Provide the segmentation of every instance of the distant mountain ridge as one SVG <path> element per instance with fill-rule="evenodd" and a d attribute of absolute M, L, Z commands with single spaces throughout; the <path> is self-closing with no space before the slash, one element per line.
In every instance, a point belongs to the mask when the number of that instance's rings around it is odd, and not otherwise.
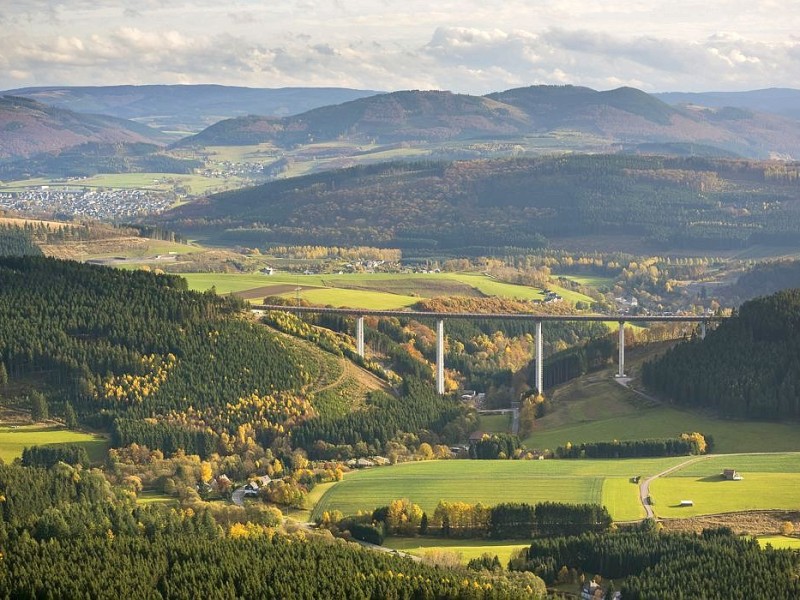
<path fill-rule="evenodd" d="M 769 88 L 765 89 L 736 92 L 702 92 L 694 93 L 672 92 L 652 94 L 657 98 L 671 105 L 694 105 L 717 108 L 733 107 L 747 109 L 755 111 L 772 113 L 800 120 L 800 90 L 788 88 Z"/>
<path fill-rule="evenodd" d="M 142 143 L 162 145 L 166 142 L 165 136 L 160 132 L 134 122 L 104 115 L 83 114 L 50 106 L 25 98 L 3 95 L 0 99 L 0 159 L 27 157 L 42 153 L 50 153 L 92 142 L 103 143 Z"/>
<path fill-rule="evenodd" d="M 373 91 L 342 88 L 252 88 L 216 85 L 122 85 L 120 86 L 74 87 L 60 86 L 23 88 L 4 92 L 12 95 L 30 98 L 43 103 L 81 113 L 99 113 L 138 121 L 163 130 L 197 132 L 222 119 L 253 114 L 272 116 L 285 116 L 303 112 L 322 106 L 335 104 L 378 93 Z"/>
<path fill-rule="evenodd" d="M 440 91 L 406 91 L 375 95 L 282 118 L 250 116 L 221 121 L 196 135 L 180 140 L 179 146 L 244 145 L 268 142 L 286 148 L 302 144 L 338 141 L 362 143 L 396 143 L 427 144 L 458 140 L 497 139 L 568 132 L 607 140 L 609 147 L 642 144 L 699 144 L 720 149 L 719 155 L 733 154 L 753 158 L 792 157 L 800 146 L 800 121 L 774 114 L 755 113 L 748 110 L 724 110 L 674 107 L 640 90 L 626 87 L 605 91 L 573 86 L 530 86 L 479 97 Z"/>

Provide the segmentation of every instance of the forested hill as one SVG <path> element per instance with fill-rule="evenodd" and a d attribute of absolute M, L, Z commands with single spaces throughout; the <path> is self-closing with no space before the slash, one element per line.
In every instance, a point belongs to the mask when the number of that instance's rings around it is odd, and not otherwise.
<path fill-rule="evenodd" d="M 90 142 L 107 143 L 162 143 L 166 137 L 160 132 L 135 122 L 102 115 L 79 114 L 68 110 L 51 107 L 29 99 L 10 96 L 1 96 L 0 104 L 0 159 L 25 157 L 45 152 L 55 152 Z"/>
<path fill-rule="evenodd" d="M 642 239 L 654 247 L 709 249 L 741 248 L 753 244 L 793 244 L 800 241 L 800 206 L 797 201 L 800 184 L 800 164 L 688 158 L 669 158 L 610 155 L 571 156 L 445 163 L 385 164 L 323 173 L 268 183 L 257 187 L 213 196 L 208 200 L 184 206 L 167 215 L 171 227 L 203 229 L 233 244 L 260 245 L 269 242 L 332 244 L 366 244 L 405 248 L 540 247 L 548 239 L 586 235 L 627 236 Z"/>
<path fill-rule="evenodd" d="M 695 339 L 678 345 L 661 358 L 644 366 L 643 381 L 647 386 L 680 404 L 697 408 L 717 409 L 724 416 L 773 419 L 800 417 L 800 289 L 793 289 L 747 302 L 740 307 L 738 315 L 723 322 L 703 340 Z"/>
<path fill-rule="evenodd" d="M 528 136 L 553 135 L 568 147 L 580 147 L 580 140 L 592 139 L 611 146 L 616 144 L 681 143 L 701 144 L 740 156 L 767 158 L 774 154 L 793 156 L 800 138 L 800 122 L 791 118 L 739 109 L 673 107 L 638 89 L 626 87 L 605 91 L 573 86 L 530 86 L 482 96 L 473 96 L 442 91 L 401 91 L 361 98 L 287 117 L 245 116 L 224 120 L 193 136 L 180 140 L 179 146 L 245 145 L 268 142 L 285 149 L 300 144 L 335 142 L 363 144 L 407 143 L 415 146 L 462 140 L 506 140 Z"/>
<path fill-rule="evenodd" d="M 224 441 L 239 433 L 245 437 L 273 436 L 313 415 L 313 409 L 303 391 L 313 376 L 315 368 L 297 348 L 264 327 L 242 319 L 235 301 L 187 291 L 184 279 L 140 271 L 131 272 L 37 257 L 0 257 L 0 359 L 12 382 L 40 388 L 50 398 L 53 414 L 63 414 L 62 402 L 70 401 L 83 420 L 100 427 L 113 429 L 115 446 L 135 442 L 172 453 L 179 448 L 202 455 L 225 450 Z"/>

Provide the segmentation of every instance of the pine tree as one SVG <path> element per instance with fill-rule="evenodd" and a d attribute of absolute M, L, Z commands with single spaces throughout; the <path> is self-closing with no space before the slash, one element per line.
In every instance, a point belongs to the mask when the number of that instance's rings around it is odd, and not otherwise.
<path fill-rule="evenodd" d="M 5 386 L 8 382 L 8 375 L 7 370 L 4 363 L 0 361 L 0 386 Z"/>
<path fill-rule="evenodd" d="M 77 416 L 73 407 L 68 401 L 65 405 L 64 414 L 65 424 L 68 429 L 76 429 L 78 426 Z"/>
<path fill-rule="evenodd" d="M 49 419 L 49 411 L 47 401 L 44 395 L 41 392 L 35 391 L 30 394 L 31 406 L 31 417 L 34 422 L 40 422 Z"/>

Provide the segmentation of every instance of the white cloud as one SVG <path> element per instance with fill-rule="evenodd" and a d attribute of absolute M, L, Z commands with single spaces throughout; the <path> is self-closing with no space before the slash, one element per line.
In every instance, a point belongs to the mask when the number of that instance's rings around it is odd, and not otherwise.
<path fill-rule="evenodd" d="M 571 83 L 605 89 L 619 85 L 634 85 L 651 91 L 676 90 L 743 89 L 773 86 L 800 87 L 800 0 L 770 1 L 721 0 L 703 4 L 689 0 L 637 0 L 588 3 L 583 0 L 507 0 L 501 4 L 482 1 L 362 0 L 287 0 L 267 2 L 260 0 L 124 0 L 110 4 L 91 0 L 25 0 L 0 9 L 0 18 L 6 22 L 0 37 L 0 89 L 21 85 L 210 82 L 255 86 L 336 85 L 374 89 L 441 88 L 478 94 L 532 83 Z"/>

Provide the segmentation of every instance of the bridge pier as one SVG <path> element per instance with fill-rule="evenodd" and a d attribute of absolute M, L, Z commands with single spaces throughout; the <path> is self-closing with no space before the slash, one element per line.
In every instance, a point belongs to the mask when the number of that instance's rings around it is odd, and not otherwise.
<path fill-rule="evenodd" d="M 625 377 L 625 373 L 624 364 L 625 359 L 624 355 L 625 349 L 625 335 L 624 331 L 625 321 L 619 321 L 619 339 L 618 343 L 619 347 L 618 372 L 617 377 L 620 378 Z"/>
<path fill-rule="evenodd" d="M 445 393 L 444 370 L 444 321 L 441 319 L 437 319 L 436 324 L 436 390 L 439 395 L 443 395 Z"/>
<path fill-rule="evenodd" d="M 365 356 L 364 335 L 364 316 L 358 316 L 356 320 L 356 344 L 357 354 L 363 358 Z"/>
<path fill-rule="evenodd" d="M 543 394 L 543 349 L 542 326 L 542 320 L 535 321 L 535 386 L 538 394 Z"/>

